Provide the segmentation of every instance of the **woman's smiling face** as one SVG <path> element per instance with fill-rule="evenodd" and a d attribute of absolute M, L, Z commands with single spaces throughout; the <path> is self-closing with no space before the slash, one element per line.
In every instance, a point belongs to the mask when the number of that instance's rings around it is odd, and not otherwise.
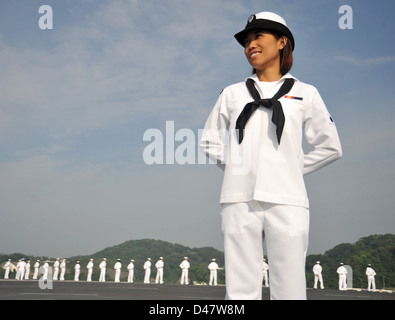
<path fill-rule="evenodd" d="M 274 35 L 270 32 L 264 31 L 251 31 L 247 36 L 244 43 L 245 47 L 245 54 L 247 59 L 250 64 L 258 73 L 270 69 L 279 70 L 280 66 L 280 51 L 285 47 L 286 41 L 283 37 L 279 38 Z"/>

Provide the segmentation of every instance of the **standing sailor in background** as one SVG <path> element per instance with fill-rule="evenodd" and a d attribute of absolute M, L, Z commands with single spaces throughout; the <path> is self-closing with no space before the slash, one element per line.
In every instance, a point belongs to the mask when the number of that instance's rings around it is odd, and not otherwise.
<path fill-rule="evenodd" d="M 337 268 L 337 272 L 339 276 L 339 290 L 342 291 L 348 290 L 347 289 L 347 273 L 348 273 L 346 268 L 345 268 L 343 263 L 340 263 L 340 265 L 338 269 Z"/>
<path fill-rule="evenodd" d="M 79 281 L 80 271 L 81 266 L 80 265 L 80 261 L 77 261 L 77 262 L 74 268 L 75 272 L 74 279 L 74 281 Z"/>
<path fill-rule="evenodd" d="M 4 279 L 9 279 L 9 274 L 11 267 L 11 259 L 8 259 L 8 260 L 5 265 L 4 268 L 5 266 L 5 272 Z"/>
<path fill-rule="evenodd" d="M 66 264 L 66 259 L 65 260 L 64 258 L 60 264 L 60 271 L 61 269 L 60 277 L 60 281 L 64 281 L 65 280 Z"/>
<path fill-rule="evenodd" d="M 188 285 L 189 283 L 188 275 L 188 271 L 190 267 L 190 263 L 188 261 L 188 257 L 184 257 L 184 258 L 183 262 L 179 265 L 182 270 L 181 279 L 181 285 Z"/>
<path fill-rule="evenodd" d="M 49 261 L 46 261 L 43 266 L 44 271 L 43 274 L 43 278 L 41 279 L 46 280 L 48 280 L 49 273 L 50 269 L 49 271 L 50 266 L 49 265 Z"/>
<path fill-rule="evenodd" d="M 17 265 L 16 268 L 17 268 L 16 277 L 17 280 L 23 280 L 24 276 L 26 263 L 24 258 L 23 258 L 19 260 Z"/>
<path fill-rule="evenodd" d="M 210 274 L 209 285 L 212 286 L 212 285 L 217 286 L 217 276 L 218 264 L 216 263 L 216 259 L 212 259 L 212 261 L 208 266 L 209 271 L 210 269 Z"/>
<path fill-rule="evenodd" d="M 156 278 L 155 283 L 158 284 L 162 284 L 164 283 L 163 278 L 163 272 L 164 264 L 163 257 L 160 257 L 158 261 L 156 262 L 155 266 L 157 270 Z"/>
<path fill-rule="evenodd" d="M 145 262 L 143 267 L 144 267 L 145 272 L 144 283 L 150 283 L 151 266 L 151 259 L 149 258 L 148 257 L 146 262 Z"/>
<path fill-rule="evenodd" d="M 53 280 L 58 280 L 59 269 L 60 265 L 60 260 L 58 257 L 54 263 L 54 264 L 53 268 L 54 266 Z"/>
<path fill-rule="evenodd" d="M 317 289 L 318 280 L 320 283 L 320 288 L 323 289 L 324 289 L 323 279 L 322 274 L 322 266 L 320 265 L 320 261 L 317 261 L 315 265 L 314 264 L 312 271 L 313 269 L 314 277 L 314 289 Z"/>
<path fill-rule="evenodd" d="M 368 289 L 367 289 L 370 293 L 371 289 L 374 293 L 376 290 L 375 277 L 376 273 L 374 269 L 372 268 L 371 264 L 368 264 L 368 266 L 366 270 L 366 273 L 368 281 Z"/>
<path fill-rule="evenodd" d="M 100 270 L 99 282 L 105 282 L 106 267 L 106 263 L 107 259 L 105 258 L 103 258 L 103 260 L 100 264 L 99 266 Z"/>
<path fill-rule="evenodd" d="M 36 280 L 38 279 L 38 276 L 40 264 L 40 260 L 36 260 L 35 264 L 34 265 L 34 270 L 33 279 Z"/>
<path fill-rule="evenodd" d="M 94 265 L 93 260 L 94 259 L 90 259 L 90 260 L 87 266 L 88 271 L 87 278 L 87 282 L 91 282 L 92 280 L 92 274 Z"/>
<path fill-rule="evenodd" d="M 114 266 L 115 271 L 115 275 L 114 282 L 120 282 L 120 278 L 121 270 L 122 266 L 121 261 L 120 259 L 117 259 L 117 261 Z"/>
<path fill-rule="evenodd" d="M 133 283 L 134 281 L 134 260 L 132 259 L 127 267 L 128 271 L 129 271 L 128 274 L 128 281 L 129 283 Z"/>
<path fill-rule="evenodd" d="M 29 279 L 30 270 L 31 266 L 31 262 L 32 261 L 28 260 L 25 267 L 25 274 L 24 279 L 27 280 Z"/>

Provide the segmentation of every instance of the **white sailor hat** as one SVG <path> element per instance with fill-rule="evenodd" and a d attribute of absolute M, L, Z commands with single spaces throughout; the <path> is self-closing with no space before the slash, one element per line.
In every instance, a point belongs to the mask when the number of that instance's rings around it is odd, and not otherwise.
<path fill-rule="evenodd" d="M 292 48 L 294 51 L 295 45 L 294 38 L 284 19 L 280 16 L 274 13 L 270 12 L 261 12 L 250 16 L 247 22 L 245 29 L 241 31 L 234 36 L 239 43 L 244 47 L 244 42 L 249 32 L 253 30 L 262 30 L 271 31 L 276 33 L 282 36 L 286 36 L 292 44 Z"/>

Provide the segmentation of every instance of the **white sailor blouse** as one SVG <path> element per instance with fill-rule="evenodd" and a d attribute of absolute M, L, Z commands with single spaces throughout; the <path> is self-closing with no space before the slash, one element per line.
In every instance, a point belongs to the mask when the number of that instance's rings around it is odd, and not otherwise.
<path fill-rule="evenodd" d="M 245 202 L 254 200 L 278 204 L 301 206 L 308 208 L 309 203 L 304 181 L 304 176 L 321 168 L 340 158 L 342 154 L 341 145 L 335 124 L 316 88 L 300 81 L 288 73 L 283 78 L 268 90 L 264 88 L 256 75 L 249 77 L 255 81 L 256 87 L 262 98 L 272 98 L 287 78 L 295 78 L 294 87 L 285 95 L 277 100 L 281 102 L 285 120 L 280 144 L 276 136 L 276 127 L 272 121 L 273 109 L 259 107 L 250 118 L 245 126 L 243 142 L 239 142 L 239 130 L 235 129 L 237 120 L 246 105 L 254 100 L 246 87 L 246 82 L 241 82 L 230 86 L 224 89 L 207 120 L 200 141 L 200 148 L 210 159 L 224 169 L 224 173 L 220 203 L 228 203 Z M 302 146 L 303 134 L 308 143 L 312 146 L 312 150 L 305 154 Z"/>

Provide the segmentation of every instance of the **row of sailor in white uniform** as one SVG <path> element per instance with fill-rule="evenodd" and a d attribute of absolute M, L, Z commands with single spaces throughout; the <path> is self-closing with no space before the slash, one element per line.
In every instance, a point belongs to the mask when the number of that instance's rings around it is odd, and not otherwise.
<path fill-rule="evenodd" d="M 49 280 L 52 275 L 52 280 L 65 280 L 66 264 L 66 259 L 62 259 L 57 258 L 53 265 L 53 270 L 49 265 L 49 261 L 46 261 L 42 267 L 43 276 L 42 277 L 43 280 Z M 16 280 L 29 280 L 31 265 L 30 260 L 26 262 L 24 258 L 21 258 L 15 267 L 12 263 L 10 258 L 5 265 L 5 274 L 4 279 L 9 279 L 9 273 L 14 266 L 16 270 Z M 179 266 L 182 270 L 181 275 L 181 285 L 188 285 L 189 283 L 188 273 L 190 266 L 187 256 L 184 259 Z M 209 285 L 217 285 L 217 271 L 219 267 L 214 258 L 208 266 L 210 273 Z M 157 284 L 163 284 L 164 259 L 161 256 L 155 265 L 157 272 L 155 282 Z M 151 269 L 151 258 L 147 258 L 147 260 L 144 264 L 144 283 L 150 283 Z M 99 282 L 105 282 L 106 280 L 107 259 L 105 257 L 99 265 L 100 273 Z M 122 266 L 120 258 L 114 265 L 115 275 L 114 282 L 120 282 L 120 278 Z M 128 274 L 127 282 L 133 283 L 134 275 L 134 260 L 132 259 L 127 266 Z M 86 267 L 88 271 L 87 276 L 87 281 L 91 283 L 94 264 L 94 259 L 90 259 L 90 260 Z M 81 268 L 80 261 L 78 261 L 74 267 L 74 281 L 79 281 Z M 34 265 L 33 280 L 38 279 L 40 267 L 40 262 L 38 259 Z"/>
<path fill-rule="evenodd" d="M 320 283 L 320 288 L 324 290 L 324 284 L 322 274 L 322 267 L 319 260 L 317 261 L 312 270 L 314 274 L 314 284 L 313 288 L 317 290 L 318 282 Z M 343 291 L 347 290 L 347 270 L 342 262 L 336 271 L 339 277 L 339 290 Z M 369 263 L 365 272 L 368 280 L 368 286 L 367 290 L 375 292 L 376 290 L 375 278 L 376 274 L 375 270 L 372 267 Z M 263 261 L 263 268 L 262 266 L 263 274 L 263 278 L 265 287 L 269 287 L 268 278 L 268 273 L 269 267 L 264 258 Z"/>
<path fill-rule="evenodd" d="M 347 290 L 347 274 L 348 272 L 343 263 L 340 264 L 336 271 L 339 277 L 339 282 L 338 287 L 341 292 Z M 322 274 L 322 266 L 320 265 L 320 261 L 317 261 L 313 268 L 314 278 L 314 289 L 317 289 L 318 282 L 320 282 L 320 288 L 324 290 L 324 286 Z M 368 282 L 368 286 L 367 290 L 375 292 L 376 290 L 375 278 L 376 274 L 375 270 L 372 268 L 371 264 L 368 264 L 365 274 L 366 274 Z"/>

